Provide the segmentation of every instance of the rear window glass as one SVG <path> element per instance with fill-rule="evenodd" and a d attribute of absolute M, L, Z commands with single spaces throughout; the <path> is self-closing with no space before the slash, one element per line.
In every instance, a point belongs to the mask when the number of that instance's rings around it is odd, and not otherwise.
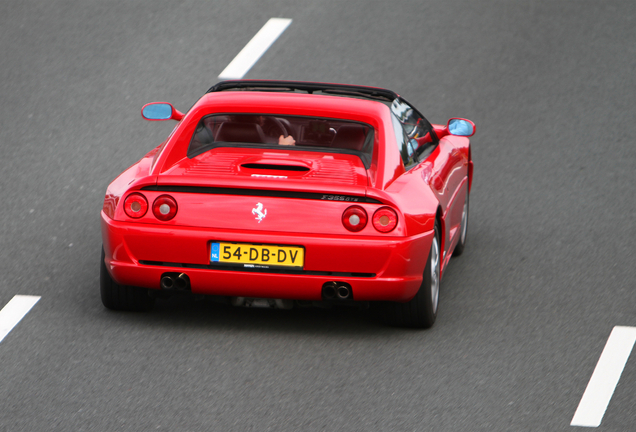
<path fill-rule="evenodd" d="M 367 124 L 345 120 L 313 117 L 272 115 L 216 114 L 203 117 L 197 126 L 188 149 L 188 157 L 192 157 L 216 147 L 274 147 L 285 146 L 290 149 L 296 149 L 359 154 L 363 160 L 370 159 L 373 149 L 373 128 Z"/>

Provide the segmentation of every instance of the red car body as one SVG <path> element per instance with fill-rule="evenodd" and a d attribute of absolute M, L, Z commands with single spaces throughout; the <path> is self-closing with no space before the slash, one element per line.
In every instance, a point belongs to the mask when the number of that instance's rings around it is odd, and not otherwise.
<path fill-rule="evenodd" d="M 205 94 L 185 115 L 173 110 L 171 118 L 180 120 L 168 139 L 117 177 L 108 187 L 101 216 L 104 263 L 113 283 L 153 290 L 162 290 L 162 277 L 168 273 L 187 274 L 192 293 L 248 298 L 324 301 L 324 285 L 331 282 L 347 283 L 353 301 L 379 301 L 408 302 L 418 293 L 437 224 L 439 228 L 441 258 L 439 273 L 443 273 L 459 240 L 472 178 L 472 165 L 469 138 L 450 134 L 446 125 L 429 125 L 432 132 L 424 140 L 432 148 L 427 156 L 406 166 L 401 154 L 390 99 L 398 96 L 386 90 L 348 86 L 297 83 L 340 89 L 342 94 L 288 91 L 263 91 L 255 82 L 237 81 Z M 203 117 L 225 113 L 344 120 L 366 125 L 373 129 L 373 147 L 366 162 L 359 155 L 288 146 L 228 144 L 191 156 L 188 149 Z M 211 262 L 212 243 L 245 244 L 245 253 L 254 245 L 298 246 L 305 256 L 301 267 L 221 265 Z M 363 229 L 353 232 L 343 224 L 343 213 L 352 205 L 361 207 L 369 218 Z M 388 207 L 397 214 L 397 225 L 389 232 L 379 232 L 372 220 L 376 210 Z M 158 197 L 167 195 L 174 200 L 176 214 L 168 221 L 159 220 L 151 208 Z M 142 194 L 149 208 L 141 218 L 128 216 L 124 203 L 131 193 Z M 385 102 L 369 95 L 375 90 L 384 94 Z M 414 145 L 424 137 L 409 138 Z M 276 88 L 290 84 L 270 82 Z M 353 91 L 362 89 L 362 97 Z"/>

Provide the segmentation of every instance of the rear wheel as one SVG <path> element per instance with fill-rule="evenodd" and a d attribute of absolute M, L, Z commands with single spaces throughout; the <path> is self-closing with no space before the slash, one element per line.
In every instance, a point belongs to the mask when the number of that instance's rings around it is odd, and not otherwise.
<path fill-rule="evenodd" d="M 382 304 L 383 319 L 389 324 L 402 327 L 423 328 L 429 328 L 434 324 L 437 315 L 439 299 L 440 277 L 440 238 L 438 225 L 436 223 L 435 228 L 435 233 L 424 272 L 421 286 L 418 292 L 413 299 L 406 303 L 388 302 Z"/>
<path fill-rule="evenodd" d="M 105 255 L 102 247 L 101 255 L 100 278 L 100 289 L 102 302 L 105 307 L 112 310 L 133 311 L 148 311 L 154 306 L 154 299 L 148 296 L 147 290 L 136 287 L 119 285 L 113 280 L 108 271 L 105 264 Z"/>

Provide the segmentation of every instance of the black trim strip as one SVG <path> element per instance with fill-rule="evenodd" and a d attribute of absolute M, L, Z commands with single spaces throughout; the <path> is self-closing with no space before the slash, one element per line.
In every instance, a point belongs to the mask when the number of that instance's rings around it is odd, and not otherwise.
<path fill-rule="evenodd" d="M 245 196 L 273 197 L 320 200 L 329 201 L 348 202 L 382 204 L 382 202 L 372 198 L 361 196 L 319 193 L 271 190 L 232 188 L 210 187 L 189 186 L 167 185 L 157 185 L 155 186 L 146 186 L 140 189 L 142 190 L 164 192 L 212 194 Z"/>
<path fill-rule="evenodd" d="M 225 265 L 205 265 L 181 263 L 177 263 L 150 261 L 145 261 L 143 260 L 138 262 L 143 265 L 164 267 L 185 268 L 212 270 L 234 271 L 258 273 L 289 274 L 303 275 L 320 276 L 348 277 L 367 278 L 377 277 L 375 273 L 336 272 L 320 271 L 311 271 L 277 268 L 249 268 L 237 266 Z"/>

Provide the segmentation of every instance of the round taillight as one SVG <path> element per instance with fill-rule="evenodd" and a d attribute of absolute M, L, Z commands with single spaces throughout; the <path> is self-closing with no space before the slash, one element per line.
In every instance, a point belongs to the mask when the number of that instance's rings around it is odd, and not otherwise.
<path fill-rule="evenodd" d="M 171 196 L 167 195 L 162 195 L 154 200 L 152 209 L 154 214 L 156 218 L 162 221 L 167 221 L 173 219 L 177 212 L 177 204 L 175 200 Z"/>
<path fill-rule="evenodd" d="M 366 226 L 368 219 L 367 213 L 362 207 L 358 206 L 351 206 L 346 209 L 343 214 L 342 218 L 342 222 L 346 229 L 353 232 L 357 232 L 362 230 Z"/>
<path fill-rule="evenodd" d="M 380 207 L 374 214 L 372 219 L 374 228 L 378 231 L 383 233 L 387 233 L 393 230 L 397 225 L 398 217 L 396 212 L 392 209 L 388 207 Z"/>
<path fill-rule="evenodd" d="M 146 214 L 148 207 L 148 203 L 146 199 L 143 194 L 137 193 L 131 193 L 126 199 L 124 203 L 124 210 L 127 215 L 132 218 L 140 218 Z"/>

